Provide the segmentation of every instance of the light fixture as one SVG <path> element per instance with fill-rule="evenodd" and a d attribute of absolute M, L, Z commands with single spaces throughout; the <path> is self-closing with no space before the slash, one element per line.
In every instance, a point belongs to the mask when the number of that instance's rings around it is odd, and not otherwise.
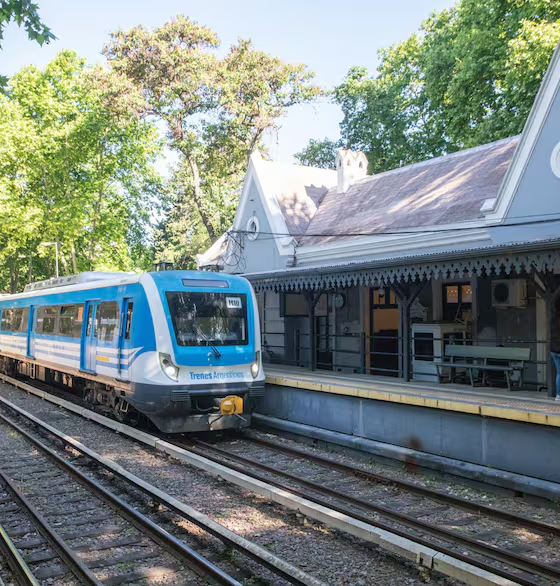
<path fill-rule="evenodd" d="M 179 369 L 172 361 L 170 355 L 163 353 L 159 353 L 160 366 L 161 366 L 163 372 L 173 381 L 178 382 L 179 374 Z"/>
<path fill-rule="evenodd" d="M 260 351 L 255 352 L 255 359 L 250 368 L 253 378 L 257 378 L 258 375 L 260 370 Z"/>

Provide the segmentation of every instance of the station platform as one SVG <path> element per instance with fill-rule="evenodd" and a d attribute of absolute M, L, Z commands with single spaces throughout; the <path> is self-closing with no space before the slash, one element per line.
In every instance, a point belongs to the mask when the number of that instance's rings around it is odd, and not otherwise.
<path fill-rule="evenodd" d="M 371 453 L 398 453 L 400 458 L 409 462 L 435 462 L 440 470 L 450 469 L 459 470 L 467 463 L 493 470 L 493 474 L 503 471 L 560 484 L 560 429 L 560 403 L 540 392 L 522 391 L 444 383 L 405 382 L 395 378 L 310 370 L 278 365 L 265 365 L 266 390 L 256 409 L 256 420 L 267 421 L 268 425 L 287 432 L 299 428 L 301 436 L 315 438 L 333 437 L 340 445 L 371 446 Z"/>
<path fill-rule="evenodd" d="M 311 371 L 301 368 L 276 366 L 265 368 L 267 383 L 288 387 L 298 388 L 321 392 L 418 406 L 536 424 L 560 427 L 560 401 L 547 397 L 544 392 L 516 390 L 509 391 L 503 388 L 491 387 L 473 387 L 469 385 L 427 383 L 429 382 L 405 382 L 396 378 L 354 374 L 345 374 L 326 371 Z"/>

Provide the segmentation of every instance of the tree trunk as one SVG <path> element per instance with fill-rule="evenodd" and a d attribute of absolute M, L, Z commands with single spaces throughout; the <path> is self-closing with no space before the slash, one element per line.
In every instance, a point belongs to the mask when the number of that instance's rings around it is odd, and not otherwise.
<path fill-rule="evenodd" d="M 71 246 L 71 256 L 72 264 L 73 274 L 77 274 L 78 272 L 77 266 L 76 253 L 74 243 L 72 243 Z"/>
<path fill-rule="evenodd" d="M 18 284 L 19 280 L 19 267 L 16 261 L 12 258 L 9 262 L 10 272 L 10 293 L 13 294 L 17 293 Z"/>
<path fill-rule="evenodd" d="M 62 266 L 63 267 L 63 271 L 65 274 L 69 274 L 69 270 L 68 263 L 65 256 L 59 247 L 59 255 Z"/>
<path fill-rule="evenodd" d="M 214 241 L 216 236 L 214 228 L 208 215 L 202 205 L 202 200 L 203 196 L 200 185 L 200 178 L 198 166 L 194 156 L 192 154 L 187 157 L 193 177 L 194 195 L 194 200 L 203 223 L 211 240 Z"/>

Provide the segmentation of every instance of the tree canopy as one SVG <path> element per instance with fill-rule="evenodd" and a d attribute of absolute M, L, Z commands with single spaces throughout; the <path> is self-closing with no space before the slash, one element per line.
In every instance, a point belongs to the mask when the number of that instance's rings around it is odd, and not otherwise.
<path fill-rule="evenodd" d="M 560 2 L 545 0 L 462 0 L 452 8 L 435 13 L 421 25 L 419 32 L 405 40 L 379 52 L 380 63 L 376 74 L 372 76 L 363 67 L 353 67 L 332 94 L 334 101 L 340 105 L 344 116 L 341 126 L 342 143 L 345 147 L 366 152 L 371 172 L 379 172 L 458 150 L 483 144 L 520 133 L 524 125 L 560 34 Z M 323 164 L 321 145 L 314 141 L 303 152 L 311 147 L 322 156 L 309 164 Z"/>
<path fill-rule="evenodd" d="M 307 146 L 301 151 L 293 155 L 299 163 L 303 165 L 335 170 L 335 161 L 338 149 L 342 148 L 343 144 L 342 140 L 334 141 L 326 138 L 323 140 L 317 140 L 311 139 Z"/>
<path fill-rule="evenodd" d="M 19 27 L 23 26 L 27 33 L 29 39 L 33 40 L 42 45 L 56 39 L 50 28 L 45 25 L 40 18 L 38 12 L 38 6 L 29 0 L 0 0 L 0 49 L 2 46 L 3 35 L 5 27 L 13 20 Z M 0 89 L 6 86 L 8 79 L 4 76 L 0 76 Z"/>
<path fill-rule="evenodd" d="M 44 246 L 44 242 L 58 242 L 62 274 L 69 274 L 84 270 L 130 270 L 147 267 L 151 256 L 149 246 L 150 223 L 158 204 L 162 181 L 153 166 L 161 152 L 162 145 L 153 123 L 126 113 L 121 85 L 103 70 L 86 67 L 85 62 L 73 52 L 63 51 L 42 70 L 31 66 L 24 68 L 10 79 L 7 95 L 0 97 L 0 261 L 0 288 L 15 291 L 25 283 L 30 263 L 35 278 L 53 276 L 54 248 Z M 115 112 L 110 106 L 118 94 L 121 108 Z"/>
<path fill-rule="evenodd" d="M 184 16 L 179 16 L 153 31 L 140 26 L 127 31 L 113 33 L 104 53 L 113 72 L 137 89 L 142 99 L 137 105 L 140 114 L 157 118 L 165 123 L 169 147 L 179 154 L 179 161 L 173 172 L 174 197 L 159 232 L 159 251 L 171 255 L 179 266 L 192 266 L 194 255 L 210 243 L 231 226 L 243 177 L 252 151 L 260 147 L 264 133 L 274 128 L 277 120 L 291 105 L 312 100 L 320 94 L 320 89 L 311 83 L 313 76 L 304 65 L 286 63 L 255 48 L 250 41 L 239 39 L 222 58 L 217 52 L 220 42 L 214 31 Z"/>

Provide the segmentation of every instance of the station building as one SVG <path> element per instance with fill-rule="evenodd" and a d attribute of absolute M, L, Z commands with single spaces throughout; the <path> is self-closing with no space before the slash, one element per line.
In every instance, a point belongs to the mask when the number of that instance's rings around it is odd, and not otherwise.
<path fill-rule="evenodd" d="M 199 268 L 242 274 L 252 282 L 259 299 L 263 349 L 271 391 L 262 410 L 271 417 L 477 463 L 560 482 L 560 473 L 534 461 L 543 445 L 557 454 L 559 448 L 560 404 L 552 401 L 558 392 L 551 350 L 555 350 L 560 330 L 560 52 L 557 48 L 521 135 L 370 176 L 364 153 L 342 150 L 338 152 L 335 171 L 264 161 L 257 152 L 251 156 L 233 228 L 198 258 Z M 500 428 L 500 421 L 542 425 L 515 454 L 527 456 L 523 465 L 499 454 L 507 441 L 515 449 L 514 429 Z M 488 432 L 501 439 L 494 455 L 488 447 Z M 485 413 L 492 419 L 494 428 L 483 430 Z M 325 410 L 325 395 L 332 401 Z"/>

